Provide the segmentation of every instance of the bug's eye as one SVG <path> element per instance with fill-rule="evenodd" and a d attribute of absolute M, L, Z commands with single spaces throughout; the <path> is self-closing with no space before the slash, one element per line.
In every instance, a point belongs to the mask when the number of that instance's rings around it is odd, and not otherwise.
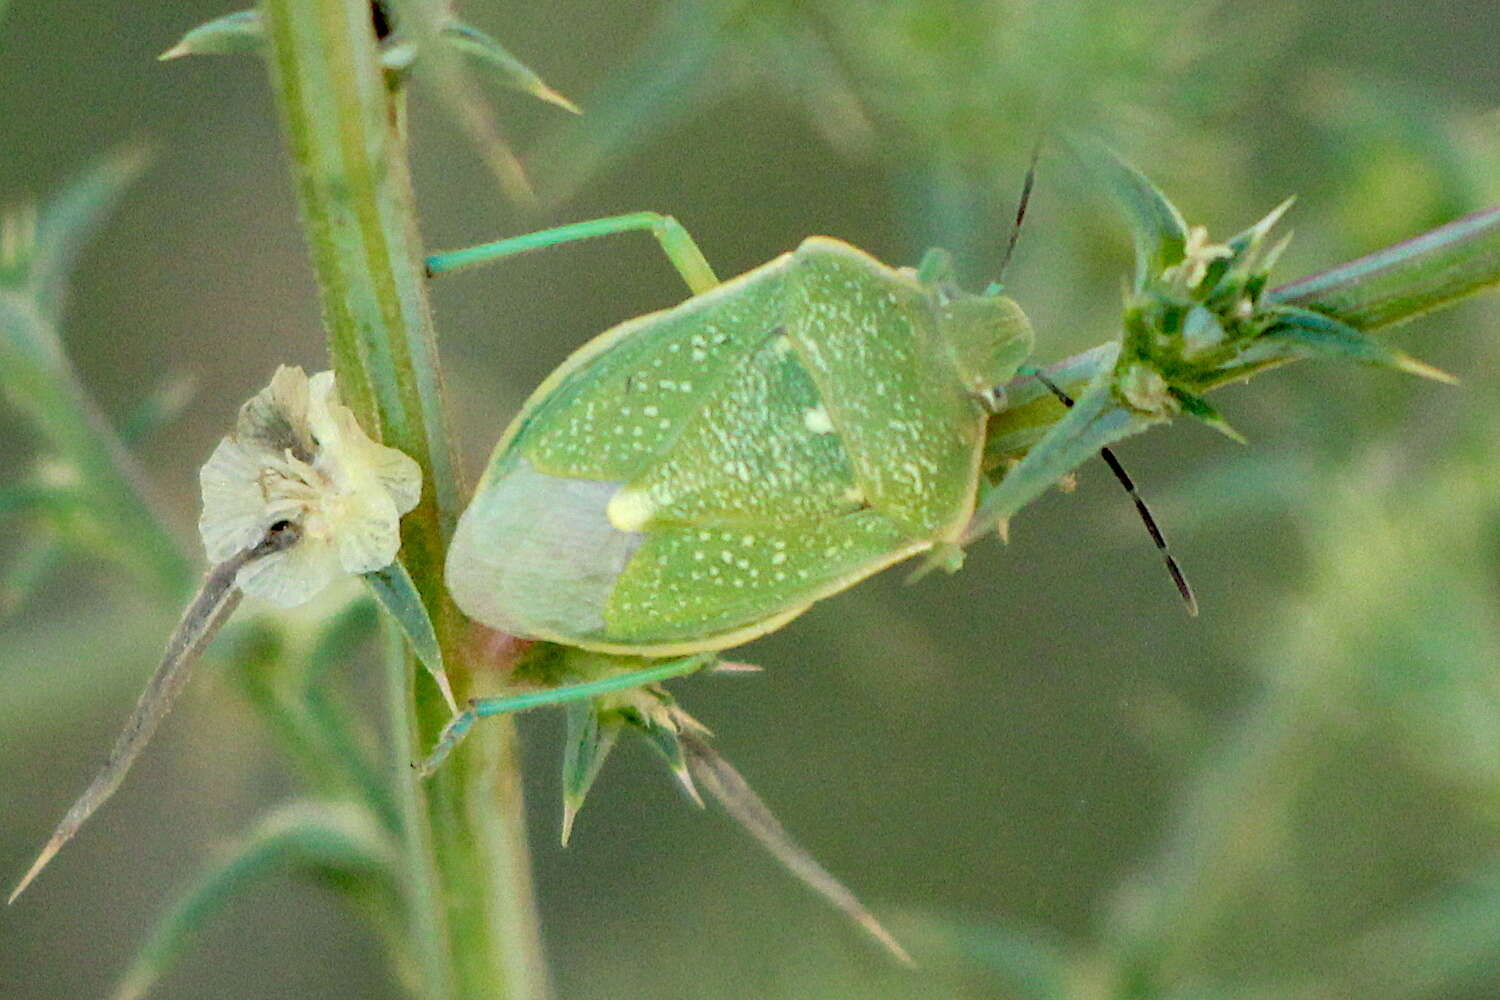
<path fill-rule="evenodd" d="M 271 536 L 277 536 L 293 529 L 294 525 L 290 520 L 282 519 L 272 524 L 267 530 L 267 534 Z"/>
<path fill-rule="evenodd" d="M 977 395 L 981 403 L 990 411 L 997 413 L 1004 409 L 1007 403 L 1007 397 L 1005 386 L 998 385 L 981 389 Z"/>

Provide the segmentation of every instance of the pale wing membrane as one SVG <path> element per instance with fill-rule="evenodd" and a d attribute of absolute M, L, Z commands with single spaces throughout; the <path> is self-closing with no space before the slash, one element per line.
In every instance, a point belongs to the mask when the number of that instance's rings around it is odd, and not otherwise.
<path fill-rule="evenodd" d="M 461 517 L 447 560 L 446 582 L 455 600 L 466 613 L 494 628 L 522 636 L 555 635 L 579 638 L 604 631 L 604 609 L 615 582 L 643 536 L 616 530 L 605 515 L 606 505 L 619 488 L 617 483 L 546 475 L 535 470 L 526 458 L 513 461 L 506 474 L 493 481 Z"/>

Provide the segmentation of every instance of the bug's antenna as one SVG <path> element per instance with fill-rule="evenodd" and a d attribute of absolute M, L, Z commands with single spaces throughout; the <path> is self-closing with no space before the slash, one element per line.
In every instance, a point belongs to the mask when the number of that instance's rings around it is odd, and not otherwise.
<path fill-rule="evenodd" d="M 997 283 L 1001 280 L 1016 248 L 1034 186 L 1036 173 L 1043 140 L 1040 136 L 1032 150 L 1028 168 L 1025 175 L 1011 231 L 995 279 Z"/>
<path fill-rule="evenodd" d="M 1190 615 L 1198 615 L 1198 601 L 1183 571 L 1171 553 L 1166 540 L 1149 508 L 1139 493 L 1132 479 L 1112 451 L 1106 446 L 1099 454 L 1131 498 L 1149 534 L 1164 560 L 1168 571 Z M 1054 382 L 1038 370 L 1027 372 L 1037 378 L 1057 399 L 1070 409 L 1074 404 L 1074 400 Z"/>

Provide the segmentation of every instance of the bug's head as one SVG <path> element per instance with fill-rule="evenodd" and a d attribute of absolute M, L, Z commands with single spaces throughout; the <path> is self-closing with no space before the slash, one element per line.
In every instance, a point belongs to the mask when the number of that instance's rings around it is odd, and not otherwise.
<path fill-rule="evenodd" d="M 1032 353 L 1034 339 L 1030 323 L 1020 306 L 994 286 L 978 295 L 963 291 L 957 284 L 951 257 L 945 250 L 928 251 L 916 273 L 918 280 L 928 289 L 941 338 L 951 351 L 959 376 L 967 390 L 987 406 L 998 407 L 1001 401 L 1000 391 Z"/>

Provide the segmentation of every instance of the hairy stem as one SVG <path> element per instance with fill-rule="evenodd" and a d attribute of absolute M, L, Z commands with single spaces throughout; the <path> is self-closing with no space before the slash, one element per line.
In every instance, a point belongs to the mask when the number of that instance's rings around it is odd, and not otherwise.
<path fill-rule="evenodd" d="M 370 431 L 420 462 L 424 475 L 423 501 L 403 522 L 402 557 L 431 615 L 460 698 L 470 694 L 463 625 L 442 585 L 443 556 L 463 491 L 455 475 L 406 157 L 402 96 L 380 67 L 368 0 L 262 0 L 274 86 L 287 141 L 306 235 L 319 285 L 331 356 L 342 395 Z M 540 996 L 546 990 L 525 839 L 515 731 L 508 722 L 487 727 L 429 781 L 419 784 L 407 764 L 435 738 L 449 715 L 438 690 L 394 640 L 390 657 L 395 799 L 402 807 L 408 924 L 425 999 L 494 1000 Z"/>

